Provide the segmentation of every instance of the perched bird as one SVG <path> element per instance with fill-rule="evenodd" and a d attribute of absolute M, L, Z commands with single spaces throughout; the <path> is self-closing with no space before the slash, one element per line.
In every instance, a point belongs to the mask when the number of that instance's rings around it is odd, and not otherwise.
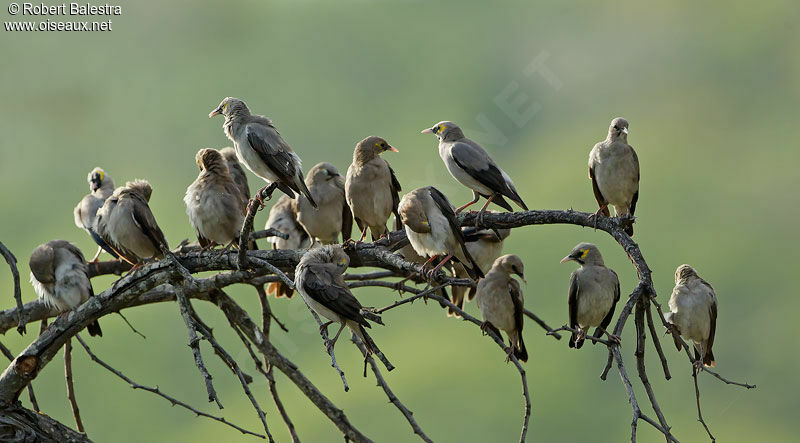
<path fill-rule="evenodd" d="M 312 206 L 309 200 L 302 195 L 293 201 L 298 221 L 309 235 L 324 244 L 336 243 L 341 232 L 343 241 L 349 239 L 352 231 L 353 216 L 345 198 L 345 190 L 344 179 L 339 173 L 335 166 L 329 163 L 318 163 L 309 171 L 305 180 L 311 194 L 319 207 Z"/>
<path fill-rule="evenodd" d="M 88 174 L 87 180 L 90 187 L 90 193 L 83 197 L 74 209 L 74 217 L 75 223 L 78 227 L 86 230 L 99 247 L 97 252 L 91 262 L 95 262 L 98 258 L 101 251 L 104 250 L 115 258 L 119 257 L 96 232 L 95 219 L 97 211 L 101 208 L 104 202 L 114 192 L 114 183 L 112 178 L 106 175 L 102 168 L 96 167 Z"/>
<path fill-rule="evenodd" d="M 353 161 L 346 174 L 345 189 L 346 198 L 361 234 L 360 242 L 366 237 L 367 229 L 371 231 L 372 239 L 376 240 L 388 232 L 387 221 L 392 213 L 396 214 L 401 186 L 394 172 L 387 161 L 379 156 L 386 151 L 398 152 L 398 150 L 387 143 L 384 139 L 372 135 L 362 140 L 356 145 L 353 155 Z"/>
<path fill-rule="evenodd" d="M 700 362 L 706 366 L 716 367 L 716 364 L 712 350 L 715 336 L 717 313 L 717 299 L 713 287 L 698 275 L 691 266 L 685 264 L 678 267 L 675 273 L 675 285 L 669 302 L 670 312 L 665 314 L 665 318 L 674 328 L 672 334 L 678 351 L 682 350 L 682 345 L 675 335 L 676 333 L 693 342 L 695 349 L 695 357 L 699 366 Z"/>
<path fill-rule="evenodd" d="M 240 191 L 242 200 L 248 202 L 251 196 L 247 178 L 245 173 L 237 157 L 235 149 L 231 147 L 225 147 L 219 151 L 225 160 L 232 179 Z"/>
<path fill-rule="evenodd" d="M 503 242 L 511 233 L 511 229 L 499 229 L 495 230 L 483 229 L 478 229 L 474 227 L 463 227 L 462 231 L 468 251 L 484 274 L 488 273 L 497 258 L 502 254 Z M 461 286 L 454 286 L 451 288 L 452 294 L 452 303 L 463 309 L 464 300 L 471 301 L 475 295 L 476 288 Z M 461 278 L 467 278 L 469 275 L 465 268 L 460 264 L 454 264 L 454 269 L 456 277 Z M 448 307 L 448 316 L 457 316 L 454 310 Z"/>
<path fill-rule="evenodd" d="M 580 243 L 560 262 L 575 261 L 582 266 L 573 272 L 570 279 L 568 299 L 569 313 L 569 326 L 579 331 L 572 334 L 568 347 L 580 349 L 585 339 L 586 331 L 591 327 L 597 327 L 594 337 L 599 338 L 603 332 L 607 334 L 612 341 L 619 341 L 619 337 L 612 335 L 606 330 L 612 319 L 616 305 L 620 297 L 620 287 L 617 274 L 609 268 L 605 267 L 601 253 L 595 245 L 588 243 Z"/>
<path fill-rule="evenodd" d="M 42 302 L 62 313 L 75 309 L 94 295 L 93 289 L 87 271 L 87 266 L 82 252 L 69 242 L 62 240 L 54 240 L 34 248 L 29 261 L 29 267 L 31 271 L 31 283 Z M 87 326 L 88 333 L 93 336 L 103 336 L 97 319 Z"/>
<path fill-rule="evenodd" d="M 267 239 L 271 244 L 273 249 L 303 249 L 310 246 L 310 240 L 307 233 L 297 220 L 297 215 L 294 210 L 293 200 L 283 194 L 271 208 L 265 229 L 275 229 L 289 236 L 287 240 L 280 237 L 268 237 Z M 293 294 L 293 290 L 288 286 L 280 282 L 268 283 L 268 294 L 274 294 L 277 298 L 287 297 L 291 298 Z"/>
<path fill-rule="evenodd" d="M 221 153 L 215 149 L 205 148 L 198 151 L 195 158 L 200 170 L 198 177 L 187 189 L 184 199 L 187 214 L 196 233 L 201 246 L 205 248 L 221 245 L 227 247 L 237 244 L 248 200 L 242 198 L 242 193 L 233 180 L 226 162 Z"/>
<path fill-rule="evenodd" d="M 477 222 L 481 225 L 483 216 L 489 203 L 493 202 L 507 210 L 512 211 L 510 204 L 505 201 L 504 196 L 510 199 L 524 209 L 528 209 L 518 193 L 511 178 L 501 169 L 481 146 L 465 136 L 460 127 L 450 121 L 442 121 L 431 127 L 420 132 L 435 134 L 439 140 L 439 153 L 448 170 L 455 179 L 473 191 L 473 200 L 455 210 L 457 214 L 478 201 L 482 195 L 487 200 L 478 215 Z"/>
<path fill-rule="evenodd" d="M 398 210 L 408 238 L 414 250 L 421 256 L 429 257 L 423 268 L 441 255 L 447 256 L 429 272 L 429 276 L 433 274 L 453 257 L 463 265 L 469 274 L 470 278 L 475 279 L 484 275 L 480 268 L 475 262 L 466 247 L 461 230 L 456 221 L 456 216 L 450 203 L 444 195 L 434 187 L 430 186 L 416 189 L 403 196 L 398 206 Z"/>
<path fill-rule="evenodd" d="M 226 135 L 234 144 L 235 150 L 239 159 L 252 172 L 269 183 L 268 187 L 276 187 L 291 197 L 301 193 L 307 197 L 312 205 L 317 206 L 303 180 L 303 173 L 301 169 L 301 160 L 280 135 L 270 119 L 260 115 L 253 115 L 243 101 L 236 98 L 227 97 L 209 114 L 209 118 L 222 114 L 225 118 L 223 128 Z"/>
<path fill-rule="evenodd" d="M 484 278 L 478 282 L 476 293 L 476 302 L 481 312 L 484 323 L 480 326 L 482 330 L 492 329 L 499 335 L 498 329 L 505 331 L 509 339 L 510 346 L 507 350 L 508 356 L 506 362 L 512 353 L 521 361 L 527 361 L 528 355 L 523 339 L 522 333 L 524 324 L 523 295 L 518 281 L 510 276 L 517 273 L 524 282 L 524 266 L 520 258 L 516 255 L 508 254 L 496 259 Z"/>
<path fill-rule="evenodd" d="M 153 189 L 146 180 L 136 180 L 131 182 L 127 182 L 125 186 L 117 188 L 104 204 L 97 214 L 97 227 L 98 233 L 119 256 L 136 267 L 149 258 L 162 258 L 165 251 L 169 251 L 169 246 L 150 209 L 148 203 Z"/>
<path fill-rule="evenodd" d="M 595 197 L 599 206 L 596 216 L 603 215 L 610 217 L 609 204 L 614 206 L 616 216 L 632 218 L 634 214 L 639 194 L 640 169 L 637 155 L 633 148 L 627 143 L 628 123 L 623 117 L 612 120 L 606 139 L 596 144 L 591 151 L 589 157 L 589 177 L 591 178 Z M 624 230 L 628 235 L 633 236 L 633 229 L 631 225 L 627 225 Z"/>
<path fill-rule="evenodd" d="M 383 324 L 379 316 L 362 310 L 362 304 L 353 296 L 342 275 L 349 265 L 349 258 L 340 245 L 329 245 L 311 249 L 303 255 L 295 270 L 295 284 L 305 302 L 318 314 L 333 322 L 338 322 L 342 325 L 332 340 L 325 345 L 332 349 L 345 325 L 362 340 L 369 354 L 375 353 L 377 349 L 373 341 L 364 328 L 370 328 L 367 318 L 379 324 Z"/>

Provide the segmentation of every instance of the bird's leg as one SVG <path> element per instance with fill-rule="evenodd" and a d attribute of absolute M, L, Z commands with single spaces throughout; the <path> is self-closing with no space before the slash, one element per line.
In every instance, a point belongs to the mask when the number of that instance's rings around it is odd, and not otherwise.
<path fill-rule="evenodd" d="M 131 268 L 128 270 L 129 271 L 122 276 L 125 277 L 126 277 L 134 273 L 138 268 L 142 266 L 142 263 L 140 262 L 136 262 L 138 263 L 133 264 Z"/>
<path fill-rule="evenodd" d="M 619 345 L 621 342 L 621 337 L 610 333 L 604 328 L 602 330 L 603 332 L 608 338 L 611 343 Z"/>
<path fill-rule="evenodd" d="M 597 221 L 600 216 L 603 215 L 609 211 L 608 208 L 608 204 L 602 204 L 604 205 L 600 205 L 599 209 L 592 215 L 589 217 L 594 219 L 594 228 L 596 231 L 597 227 Z"/>
<path fill-rule="evenodd" d="M 369 227 L 365 225 L 364 229 L 362 231 L 360 239 L 355 243 L 359 244 L 357 243 L 363 243 L 364 239 L 365 240 Z"/>
<path fill-rule="evenodd" d="M 99 256 L 103 250 L 102 247 L 98 247 L 97 253 L 89 263 L 91 264 L 96 263 L 98 262 Z"/>
<path fill-rule="evenodd" d="M 323 332 L 327 332 L 327 329 L 329 325 L 333 323 L 333 321 L 327 321 L 319 326 L 319 327 L 320 334 L 323 334 Z"/>
<path fill-rule="evenodd" d="M 453 256 L 452 254 L 449 254 L 431 270 L 428 273 L 428 278 L 431 279 L 433 278 L 436 272 L 440 270 L 442 266 L 448 262 Z"/>
<path fill-rule="evenodd" d="M 221 250 L 214 258 L 215 260 L 220 258 L 221 257 L 230 250 L 233 246 L 238 245 L 238 243 L 236 239 L 234 239 L 230 242 L 223 248 Z"/>
<path fill-rule="evenodd" d="M 495 331 L 497 330 L 495 326 L 490 322 L 488 321 L 484 321 L 480 326 L 481 332 L 482 330 L 482 335 L 486 335 L 487 334 L 489 330 Z"/>
<path fill-rule="evenodd" d="M 474 191 L 473 192 L 473 200 L 460 207 L 455 210 L 455 214 L 458 214 L 468 207 L 478 202 L 480 198 L 480 195 Z"/>
<path fill-rule="evenodd" d="M 488 206 L 493 200 L 497 194 L 493 194 L 493 195 L 489 197 L 484 205 L 477 215 L 476 220 L 475 227 L 478 228 L 482 225 L 483 225 L 483 217 L 486 210 Z"/>
<path fill-rule="evenodd" d="M 513 346 L 510 346 L 505 348 L 506 356 L 505 362 L 508 363 L 514 351 Z"/>
<path fill-rule="evenodd" d="M 273 182 L 268 185 L 262 188 L 255 194 L 254 198 L 250 200 L 250 204 L 253 204 L 255 201 L 259 203 L 259 211 L 265 207 L 264 202 L 271 200 L 273 192 L 277 187 L 277 182 Z M 249 213 L 249 206 L 248 211 Z"/>
<path fill-rule="evenodd" d="M 326 347 L 329 353 L 332 352 L 334 346 L 346 324 L 346 322 L 342 322 L 341 326 L 334 338 L 326 343 Z"/>
<path fill-rule="evenodd" d="M 420 274 L 421 273 L 422 275 L 424 279 L 426 273 L 425 268 L 433 262 L 438 256 L 439 255 L 435 255 L 431 257 L 421 266 Z"/>

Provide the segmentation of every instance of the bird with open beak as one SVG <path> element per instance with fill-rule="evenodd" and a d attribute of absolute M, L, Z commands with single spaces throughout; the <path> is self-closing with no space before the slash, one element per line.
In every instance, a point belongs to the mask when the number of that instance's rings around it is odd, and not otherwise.
<path fill-rule="evenodd" d="M 508 360 L 512 354 L 522 361 L 528 361 L 528 354 L 524 343 L 522 334 L 524 323 L 524 307 L 523 294 L 518 281 L 512 278 L 512 274 L 516 274 L 526 283 L 524 276 L 524 266 L 519 256 L 508 254 L 496 259 L 486 276 L 478 282 L 476 293 L 476 302 L 482 314 L 483 322 L 481 329 L 485 332 L 488 328 L 500 335 L 498 329 L 505 331 L 509 339 L 510 346 L 507 348 Z"/>
<path fill-rule="evenodd" d="M 354 149 L 353 160 L 347 171 L 345 186 L 346 199 L 361 233 L 360 241 L 364 240 L 369 229 L 373 241 L 388 233 L 387 221 L 393 212 L 397 216 L 397 208 L 399 201 L 400 184 L 394 172 L 387 161 L 379 156 L 386 151 L 397 152 L 399 151 L 382 138 L 375 136 L 370 136 L 360 141 Z"/>
<path fill-rule="evenodd" d="M 270 210 L 268 219 L 264 229 L 274 229 L 284 234 L 289 235 L 287 239 L 275 236 L 267 238 L 273 249 L 295 250 L 308 248 L 311 242 L 309 237 L 302 225 L 298 222 L 293 202 L 295 202 L 286 195 L 282 195 Z M 278 298 L 286 297 L 290 299 L 293 295 L 293 289 L 281 282 L 272 282 L 267 285 L 267 290 L 268 294 L 273 294 Z"/>
<path fill-rule="evenodd" d="M 114 182 L 112 178 L 105 173 L 103 169 L 96 167 L 88 174 L 87 180 L 90 188 L 90 193 L 86 195 L 82 198 L 74 209 L 74 219 L 76 226 L 86 231 L 98 246 L 97 254 L 93 257 L 92 262 L 96 262 L 101 252 L 105 251 L 117 259 L 118 255 L 114 252 L 97 232 L 96 227 L 96 213 L 100 209 L 107 198 L 110 197 L 114 190 Z"/>
<path fill-rule="evenodd" d="M 692 341 L 694 345 L 696 364 L 714 367 L 716 364 L 712 349 L 714 343 L 717 315 L 717 299 L 714 289 L 708 282 L 701 278 L 691 266 L 685 264 L 678 267 L 675 273 L 675 285 L 669 301 L 670 312 L 666 313 L 664 317 L 672 326 L 673 339 L 679 352 L 683 346 L 674 334 L 679 334 L 685 338 Z"/>
<path fill-rule="evenodd" d="M 81 251 L 69 242 L 62 240 L 54 240 L 36 247 L 30 256 L 29 265 L 31 272 L 31 282 L 41 301 L 48 306 L 62 313 L 75 309 L 94 295 L 85 260 Z M 98 321 L 94 320 L 86 327 L 91 336 L 103 336 Z"/>
<path fill-rule="evenodd" d="M 639 187 L 640 173 L 638 156 L 634 150 L 627 142 L 629 123 L 623 118 L 616 118 L 611 121 L 606 139 L 596 144 L 591 151 L 589 157 L 589 176 L 592 181 L 594 194 L 599 207 L 595 217 L 601 215 L 610 216 L 608 205 L 614 205 L 616 217 L 624 217 L 632 222 L 639 195 Z M 633 236 L 633 226 L 629 223 L 625 228 L 626 234 Z"/>
<path fill-rule="evenodd" d="M 428 273 L 427 278 L 433 277 L 438 270 L 451 259 L 455 259 L 464 266 L 472 280 L 485 276 L 480 268 L 467 250 L 461 229 L 458 225 L 453 207 L 444 195 L 436 187 L 429 186 L 414 190 L 403 196 L 398 206 L 398 210 L 408 238 L 414 250 L 423 257 L 429 257 L 428 261 L 423 265 L 423 273 L 426 266 L 442 255 L 446 256 Z"/>
<path fill-rule="evenodd" d="M 489 204 L 493 202 L 509 211 L 513 211 L 512 207 L 505 201 L 505 197 L 513 201 L 526 211 L 528 209 L 519 195 L 511 178 L 502 170 L 479 144 L 464 136 L 462 129 L 452 122 L 442 121 L 430 128 L 422 130 L 421 133 L 431 133 L 436 135 L 439 141 L 439 154 L 448 170 L 455 179 L 465 186 L 473 191 L 473 200 L 455 210 L 456 214 L 479 201 L 480 197 L 485 197 L 487 201 L 480 211 L 476 220 L 476 225 L 481 225 L 483 221 L 483 216 Z"/>
<path fill-rule="evenodd" d="M 344 179 L 333 164 L 323 162 L 316 165 L 308 172 L 305 180 L 312 196 L 317 203 L 317 207 L 312 206 L 308 199 L 301 195 L 293 201 L 298 221 L 312 238 L 324 244 L 330 244 L 337 243 L 340 232 L 344 241 L 350 238 L 352 229 L 353 217 L 345 197 L 345 186 Z"/>
<path fill-rule="evenodd" d="M 233 245 L 237 245 L 247 204 L 247 200 L 231 177 L 227 163 L 219 151 L 209 148 L 205 148 L 198 151 L 195 158 L 200 171 L 198 176 L 188 188 L 185 195 L 184 200 L 191 225 L 195 230 L 200 245 L 204 248 L 210 248 L 216 245 L 223 245 L 226 250 Z"/>
<path fill-rule="evenodd" d="M 226 117 L 223 126 L 224 134 L 232 141 L 239 160 L 252 172 L 269 183 L 256 194 L 259 202 L 263 207 L 263 201 L 260 197 L 263 190 L 270 195 L 275 186 L 293 199 L 296 194 L 304 194 L 314 207 L 316 204 L 304 182 L 300 158 L 283 139 L 269 118 L 251 113 L 245 102 L 237 98 L 227 97 L 209 114 L 209 118 L 219 115 Z"/>
<path fill-rule="evenodd" d="M 610 268 L 605 267 L 602 255 L 595 245 L 588 243 L 579 243 L 561 262 L 575 261 L 582 266 L 571 274 L 568 295 L 569 327 L 578 330 L 572 334 L 568 344 L 570 348 L 580 349 L 584 342 L 587 330 L 591 327 L 597 327 L 594 334 L 594 338 L 600 338 L 603 333 L 607 334 L 610 340 L 619 342 L 619 337 L 610 334 L 607 329 L 613 317 L 616 305 L 620 297 L 620 287 L 617 274 Z"/>
<path fill-rule="evenodd" d="M 344 327 L 347 326 L 364 344 L 367 350 L 367 356 L 375 353 L 377 349 L 374 342 L 364 328 L 372 328 L 367 319 L 379 324 L 383 324 L 380 317 L 373 313 L 362 310 L 362 305 L 353 295 L 344 279 L 343 274 L 349 265 L 349 257 L 340 245 L 329 245 L 311 249 L 305 253 L 299 262 L 295 270 L 295 286 L 308 306 L 318 314 L 332 322 L 342 323 L 333 339 L 326 343 L 329 350 L 333 348 Z"/>
<path fill-rule="evenodd" d="M 170 250 L 166 238 L 155 220 L 148 203 L 152 194 L 152 187 L 146 180 L 135 180 L 115 190 L 111 197 L 106 200 L 102 208 L 97 212 L 97 232 L 119 256 L 136 268 L 147 260 L 153 258 L 163 258 L 165 253 Z"/>

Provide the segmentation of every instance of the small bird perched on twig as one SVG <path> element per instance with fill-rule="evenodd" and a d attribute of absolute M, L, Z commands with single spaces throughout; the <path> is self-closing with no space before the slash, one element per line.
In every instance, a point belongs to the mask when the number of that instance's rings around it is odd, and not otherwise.
<path fill-rule="evenodd" d="M 397 216 L 397 208 L 401 186 L 394 172 L 387 161 L 379 156 L 386 151 L 399 152 L 381 137 L 371 136 L 360 141 L 354 149 L 353 160 L 347 171 L 345 186 L 346 198 L 361 234 L 360 241 L 364 241 L 368 228 L 374 241 L 388 232 L 387 221 L 393 212 Z"/>
<path fill-rule="evenodd" d="M 309 237 L 305 230 L 297 220 L 297 215 L 294 207 L 293 200 L 286 195 L 282 195 L 270 210 L 268 219 L 266 223 L 265 229 L 274 229 L 289 236 L 287 239 L 275 236 L 266 238 L 271 244 L 273 249 L 286 249 L 295 250 L 308 248 L 311 242 Z M 273 294 L 278 298 L 286 297 L 291 298 L 293 294 L 292 288 L 281 282 L 273 282 L 268 284 L 267 291 L 269 294 Z"/>
<path fill-rule="evenodd" d="M 222 245 L 227 249 L 238 242 L 247 203 L 247 199 L 233 180 L 229 171 L 228 165 L 221 153 L 215 149 L 205 148 L 198 151 L 195 158 L 200 171 L 199 175 L 187 189 L 184 199 L 187 214 L 196 233 L 200 244 L 204 248 L 209 248 L 215 245 Z"/>
<path fill-rule="evenodd" d="M 497 258 L 502 254 L 503 242 L 511 233 L 511 229 L 499 229 L 495 230 L 485 229 L 478 229 L 474 227 L 463 227 L 462 233 L 468 251 L 484 274 L 488 273 Z M 470 302 L 475 295 L 476 288 L 461 286 L 454 286 L 451 288 L 452 294 L 452 303 L 463 309 L 465 299 Z M 464 267 L 460 263 L 453 266 L 457 278 L 467 278 L 469 275 Z M 459 316 L 450 308 L 448 308 L 448 316 Z"/>
<path fill-rule="evenodd" d="M 340 232 L 343 241 L 350 239 L 353 221 L 353 216 L 345 198 L 345 188 L 344 179 L 333 164 L 323 162 L 316 165 L 309 171 L 305 180 L 311 194 L 319 207 L 312 206 L 309 200 L 302 195 L 293 201 L 298 221 L 310 236 L 324 244 L 337 243 Z"/>
<path fill-rule="evenodd" d="M 93 240 L 99 247 L 97 252 L 91 262 L 96 262 L 102 250 L 104 250 L 115 258 L 119 257 L 97 233 L 96 228 L 96 213 L 100 209 L 107 198 L 110 197 L 114 190 L 114 182 L 112 178 L 105 173 L 103 169 L 96 167 L 88 174 L 87 180 L 90 186 L 90 193 L 83 197 L 74 210 L 74 219 L 77 226 L 87 231 Z"/>
<path fill-rule="evenodd" d="M 148 204 L 152 193 L 152 188 L 146 180 L 135 180 L 115 190 L 111 197 L 107 199 L 102 208 L 98 211 L 97 226 L 98 233 L 119 256 L 136 267 L 140 265 L 146 260 L 152 258 L 163 258 L 165 253 L 170 250 L 166 239 L 155 219 Z"/>
<path fill-rule="evenodd" d="M 62 313 L 75 309 L 94 295 L 93 289 L 87 271 L 87 266 L 82 252 L 69 242 L 62 240 L 53 240 L 34 249 L 30 257 L 29 266 L 31 273 L 31 283 L 42 302 Z M 103 336 L 98 321 L 94 320 L 86 327 L 91 336 Z"/>
<path fill-rule="evenodd" d="M 570 348 L 580 349 L 583 344 L 587 330 L 591 327 L 597 327 L 594 337 L 599 338 L 605 332 L 612 341 L 619 342 L 619 337 L 610 334 L 607 329 L 613 317 L 616 305 L 620 297 L 620 287 L 617 274 L 609 268 L 605 267 L 601 253 L 595 245 L 588 243 L 580 243 L 560 262 L 575 261 L 582 266 L 571 274 L 568 296 L 569 318 L 569 327 L 579 331 L 572 334 L 568 344 Z"/>
<path fill-rule="evenodd" d="M 455 210 L 456 215 L 473 204 L 478 202 L 481 196 L 488 199 L 476 217 L 476 225 L 482 224 L 483 216 L 489 204 L 493 202 L 509 211 L 513 210 L 509 203 L 505 201 L 504 196 L 513 201 L 525 210 L 528 209 L 518 193 L 511 178 L 502 170 L 479 144 L 464 136 L 462 129 L 451 121 L 442 121 L 430 128 L 422 130 L 421 133 L 434 133 L 439 140 L 439 153 L 448 170 L 455 179 L 473 191 L 473 200 Z"/>
<path fill-rule="evenodd" d="M 297 194 L 303 193 L 314 207 L 316 204 L 304 182 L 300 158 L 283 139 L 269 118 L 251 113 L 245 102 L 237 98 L 227 97 L 209 114 L 209 118 L 222 114 L 225 118 L 223 128 L 226 135 L 234 144 L 235 150 L 239 159 L 249 170 L 269 183 L 256 194 L 256 198 L 263 206 L 262 191 L 271 196 L 272 191 L 276 187 L 292 198 Z"/>
<path fill-rule="evenodd" d="M 628 222 L 632 223 L 639 195 L 639 186 L 640 174 L 638 157 L 635 151 L 627 142 L 629 123 L 623 118 L 615 118 L 610 125 L 606 139 L 596 144 L 590 152 L 589 161 L 589 176 L 592 181 L 593 189 L 599 208 L 594 217 L 601 215 L 610 216 L 609 204 L 614 206 L 616 216 L 626 218 Z M 633 236 L 633 228 L 631 224 L 626 224 L 625 231 L 628 235 Z"/>
<path fill-rule="evenodd" d="M 664 317 L 673 327 L 672 333 L 676 347 L 680 352 L 682 345 L 674 334 L 679 334 L 694 343 L 696 364 L 714 367 L 716 364 L 712 349 L 714 343 L 717 315 L 717 299 L 714 289 L 708 282 L 701 278 L 691 266 L 684 264 L 677 268 L 675 275 L 675 285 L 669 302 L 670 312 L 666 313 Z"/>
<path fill-rule="evenodd" d="M 524 325 L 524 304 L 522 291 L 518 281 L 511 277 L 512 274 L 519 275 L 525 283 L 524 272 L 524 266 L 520 258 L 515 255 L 509 254 L 497 258 L 486 276 L 478 282 L 476 293 L 476 302 L 481 312 L 484 323 L 480 326 L 482 330 L 492 329 L 500 336 L 498 329 L 505 331 L 509 339 L 510 346 L 507 350 L 508 355 L 507 362 L 512 354 L 523 362 L 528 361 L 528 354 L 523 339 L 522 333 Z"/>
<path fill-rule="evenodd" d="M 364 309 L 357 299 L 353 296 L 342 275 L 349 265 L 349 257 L 340 245 L 329 245 L 311 249 L 303 255 L 295 270 L 295 282 L 297 289 L 310 308 L 320 315 L 333 322 L 338 322 L 342 325 L 332 340 L 326 344 L 329 350 L 333 348 L 345 325 L 363 342 L 367 350 L 368 355 L 379 352 L 374 342 L 364 329 L 371 327 L 367 319 L 379 324 L 383 324 L 379 316 Z"/>

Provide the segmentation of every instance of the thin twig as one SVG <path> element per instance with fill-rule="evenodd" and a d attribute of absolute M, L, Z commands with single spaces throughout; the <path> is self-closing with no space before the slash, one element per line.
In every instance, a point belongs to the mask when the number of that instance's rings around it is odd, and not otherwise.
<path fill-rule="evenodd" d="M 547 335 L 552 336 L 559 341 L 562 337 L 557 331 L 552 328 L 543 320 L 534 313 L 528 309 L 524 309 L 523 312 L 524 314 L 535 322 L 547 332 L 546 336 Z"/>
<path fill-rule="evenodd" d="M 311 307 L 306 304 L 307 308 L 314 318 L 319 327 L 319 332 L 323 339 L 326 349 L 326 351 L 329 355 L 331 359 L 331 366 L 336 369 L 342 380 L 345 393 L 350 390 L 344 373 L 338 364 L 336 360 L 333 346 L 326 346 L 330 342 L 326 326 L 323 328 L 323 323 L 318 315 Z"/>
<path fill-rule="evenodd" d="M 238 270 L 244 270 L 248 268 L 248 259 L 247 255 L 248 245 L 253 229 L 254 218 L 258 210 L 263 206 L 259 200 L 267 200 L 271 199 L 272 194 L 277 187 L 277 182 L 273 182 L 268 185 L 257 192 L 253 199 L 251 199 L 247 207 L 247 212 L 241 229 L 239 242 L 238 261 Z"/>
<path fill-rule="evenodd" d="M 27 387 L 28 394 L 29 396 L 29 400 L 34 411 L 40 412 L 40 408 L 36 399 L 32 382 Z M 15 357 L 11 351 L 0 341 L 0 352 L 7 358 L 11 361 L 13 361 Z"/>
<path fill-rule="evenodd" d="M 17 332 L 21 335 L 26 333 L 26 325 L 27 319 L 23 313 L 23 305 L 21 295 L 21 291 L 19 271 L 18 271 L 16 258 L 12 252 L 6 248 L 7 247 L 0 241 L 0 251 L 7 262 L 10 268 L 12 275 L 14 287 L 14 297 L 16 301 L 18 320 Z"/>
<path fill-rule="evenodd" d="M 693 368 L 692 375 L 694 383 L 696 398 L 696 403 L 698 415 L 698 420 L 703 426 L 708 435 L 712 442 L 712 443 L 716 441 L 702 415 L 701 407 L 700 402 L 700 395 L 697 378 L 697 372 L 696 368 Z"/>
<path fill-rule="evenodd" d="M 86 433 L 81 419 L 78 405 L 75 396 L 72 372 L 72 356 L 71 358 L 72 348 L 71 339 L 69 339 L 64 346 L 64 354 L 65 376 L 67 395 L 70 404 L 77 429 L 80 433 Z"/>
<path fill-rule="evenodd" d="M 284 239 L 289 239 L 289 234 L 284 233 L 276 229 L 272 228 L 268 228 L 266 229 L 252 232 L 250 235 L 250 239 L 253 240 L 270 237 L 278 237 Z"/>
<path fill-rule="evenodd" d="M 124 321 L 134 333 L 140 336 L 144 339 L 146 339 L 146 336 L 144 335 L 136 329 L 120 311 L 117 311 L 117 313 Z"/>
<path fill-rule="evenodd" d="M 223 417 L 219 417 L 202 412 L 192 407 L 186 403 L 164 393 L 157 387 L 149 387 L 135 382 L 97 357 L 79 335 L 76 335 L 76 338 L 92 360 L 130 385 L 132 389 L 141 389 L 157 395 L 169 401 L 173 406 L 178 405 L 194 413 L 198 416 L 203 416 L 227 425 L 245 434 L 256 436 L 265 439 L 264 435 L 249 431 L 234 424 L 228 421 Z"/>
<path fill-rule="evenodd" d="M 646 315 L 648 327 L 652 339 L 658 355 L 660 359 L 664 373 L 665 379 L 670 381 L 671 376 L 666 357 L 664 353 L 661 345 L 660 340 L 656 331 L 652 316 L 652 312 L 649 303 L 646 310 Z"/>
<path fill-rule="evenodd" d="M 604 339 L 599 338 L 594 336 L 590 334 L 586 334 L 585 339 L 589 340 L 596 343 L 600 343 L 605 345 L 608 347 L 615 345 L 611 341 Z M 564 325 L 556 329 L 551 332 L 547 332 L 546 336 L 547 335 L 555 335 L 559 331 L 564 331 L 572 333 L 578 333 L 579 331 L 566 325 Z"/>

